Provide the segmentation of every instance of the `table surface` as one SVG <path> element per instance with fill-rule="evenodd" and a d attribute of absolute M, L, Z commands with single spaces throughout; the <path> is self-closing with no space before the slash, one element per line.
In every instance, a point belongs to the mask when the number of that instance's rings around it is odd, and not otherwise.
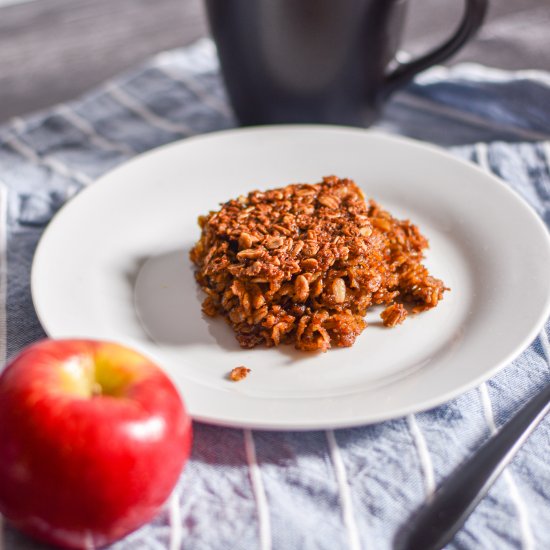
<path fill-rule="evenodd" d="M 156 52 L 185 45 L 209 33 L 201 0 L 116 0 L 31 0 L 0 7 L 0 121 L 73 98 L 102 81 L 136 64 Z M 477 37 L 449 62 L 472 61 L 507 69 L 550 69 L 550 58 L 547 54 L 550 4 L 547 0 L 492 0 L 487 22 Z M 450 33 L 460 16 L 463 2 L 455 0 L 410 0 L 409 15 L 403 47 L 413 53 L 424 51 Z"/>

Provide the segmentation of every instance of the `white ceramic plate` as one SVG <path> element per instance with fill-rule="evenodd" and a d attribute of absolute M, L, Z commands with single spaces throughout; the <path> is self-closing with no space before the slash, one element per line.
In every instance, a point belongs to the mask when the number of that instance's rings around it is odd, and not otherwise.
<path fill-rule="evenodd" d="M 550 312 L 550 244 L 545 226 L 527 205 L 498 179 L 433 147 L 368 131 L 329 127 L 286 127 L 226 131 L 174 143 L 139 157 L 109 173 L 68 203 L 49 225 L 36 252 L 32 274 L 32 292 L 37 314 L 51 337 L 84 337 L 122 341 L 149 354 L 168 372 L 181 391 L 194 419 L 223 425 L 271 429 L 315 429 L 361 425 L 436 406 L 491 376 L 529 344 Z M 330 174 L 353 178 L 366 192 L 397 216 L 410 218 L 431 241 L 426 265 L 452 289 L 437 308 L 409 319 L 394 330 L 381 327 L 377 310 L 366 316 L 370 324 L 352 348 L 331 350 L 324 354 L 299 353 L 287 345 L 274 349 L 241 350 L 223 319 L 206 319 L 199 310 L 202 297 L 194 281 L 188 253 L 199 234 L 196 217 L 218 207 L 219 203 L 253 189 L 271 188 L 293 182 L 315 182 Z M 228 371 L 240 364 L 253 369 L 247 380 L 236 383 L 227 380 Z"/>

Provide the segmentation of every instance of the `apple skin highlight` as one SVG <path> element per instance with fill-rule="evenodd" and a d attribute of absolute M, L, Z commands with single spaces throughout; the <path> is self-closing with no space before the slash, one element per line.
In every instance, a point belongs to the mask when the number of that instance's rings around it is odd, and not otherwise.
<path fill-rule="evenodd" d="M 191 420 L 175 387 L 162 370 L 144 356 L 118 344 L 85 340 L 45 340 L 27 348 L 8 365 L 0 377 L 0 512 L 20 530 L 42 541 L 66 548 L 86 548 L 104 546 L 131 532 L 154 517 L 170 494 L 190 453 L 192 438 Z"/>

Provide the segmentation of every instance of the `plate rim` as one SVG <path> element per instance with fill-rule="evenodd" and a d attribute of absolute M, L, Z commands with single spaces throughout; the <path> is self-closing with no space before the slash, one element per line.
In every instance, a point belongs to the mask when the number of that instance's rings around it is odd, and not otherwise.
<path fill-rule="evenodd" d="M 38 304 L 37 265 L 43 255 L 44 247 L 55 227 L 63 217 L 64 211 L 76 202 L 84 201 L 88 195 L 119 172 L 127 169 L 129 165 L 145 161 L 163 151 L 178 148 L 195 142 L 240 135 L 244 133 L 301 132 L 312 132 L 341 133 L 374 138 L 392 143 L 405 144 L 466 166 L 496 184 L 512 198 L 516 206 L 525 209 L 546 240 L 546 251 L 550 252 L 550 233 L 544 222 L 532 206 L 520 195 L 496 175 L 465 159 L 453 155 L 440 146 L 408 137 L 390 134 L 376 129 L 366 129 L 334 125 L 298 124 L 288 125 L 270 125 L 228 129 L 200 134 L 165 144 L 137 155 L 101 175 L 88 186 L 63 204 L 49 222 L 41 235 L 33 256 L 31 268 L 30 283 L 32 302 L 39 321 L 49 338 L 59 338 L 55 331 L 48 327 L 46 316 Z M 355 427 L 403 417 L 408 414 L 426 411 L 443 404 L 470 390 L 493 376 L 525 350 L 534 339 L 550 314 L 550 288 L 537 319 L 519 344 L 491 368 L 474 377 L 467 383 L 459 384 L 454 388 L 429 399 L 406 406 L 393 408 L 381 414 L 369 414 L 368 419 L 356 417 L 331 422 L 324 419 L 319 421 L 312 417 L 307 422 L 281 423 L 274 420 L 250 421 L 240 421 L 229 414 L 224 418 L 214 415 L 190 413 L 194 420 L 225 427 L 271 430 L 299 431 Z M 171 378 L 173 377 L 161 366 L 164 372 Z"/>

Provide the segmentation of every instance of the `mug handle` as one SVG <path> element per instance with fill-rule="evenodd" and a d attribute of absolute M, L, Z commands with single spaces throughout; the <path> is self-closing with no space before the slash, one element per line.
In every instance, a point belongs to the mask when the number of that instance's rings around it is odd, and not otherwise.
<path fill-rule="evenodd" d="M 406 84 L 418 73 L 435 64 L 442 62 L 453 54 L 458 50 L 472 37 L 482 24 L 488 7 L 488 0 L 466 0 L 464 13 L 461 23 L 455 32 L 448 40 L 438 47 L 417 59 L 410 62 L 403 63 L 386 76 L 385 81 L 385 92 L 387 96 L 400 87 Z"/>

